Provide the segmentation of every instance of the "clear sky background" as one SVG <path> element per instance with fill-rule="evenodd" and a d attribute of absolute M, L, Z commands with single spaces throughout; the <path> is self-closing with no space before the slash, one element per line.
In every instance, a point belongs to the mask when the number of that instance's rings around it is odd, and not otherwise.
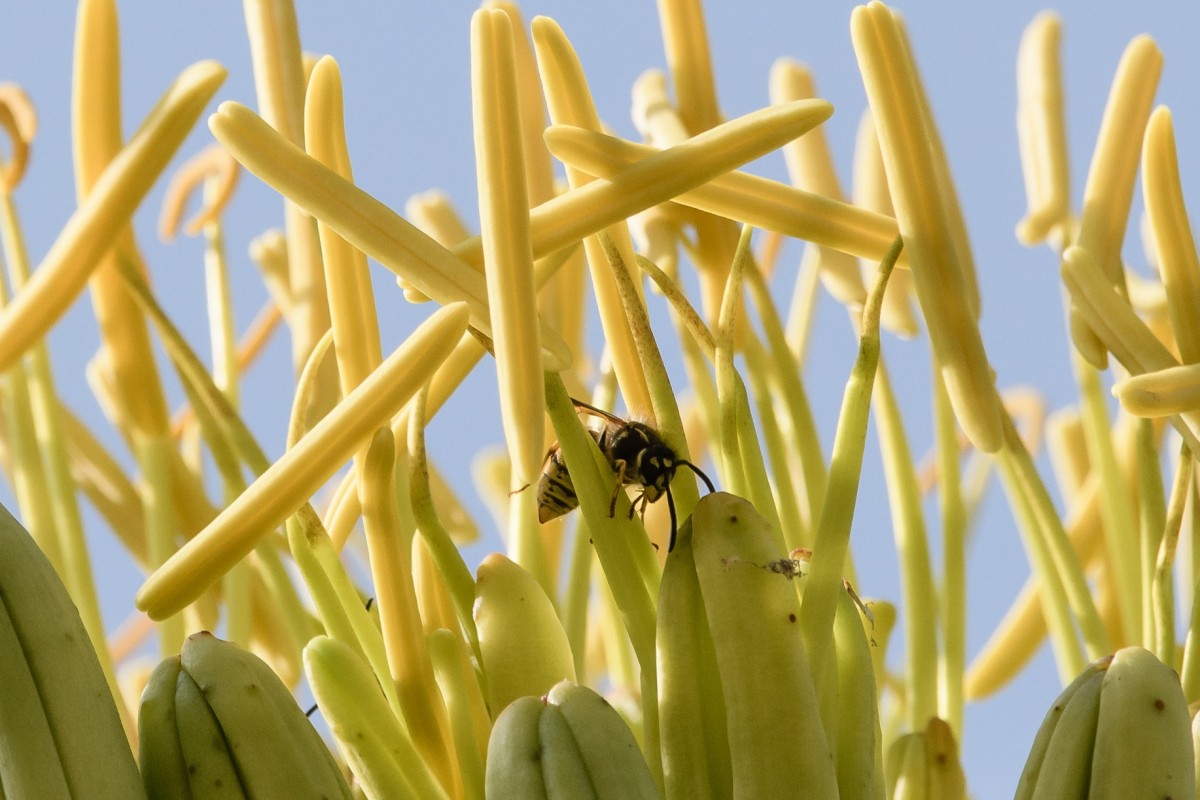
<path fill-rule="evenodd" d="M 948 153 L 972 239 L 983 294 L 983 337 L 1000 386 L 1033 385 L 1054 409 L 1074 398 L 1062 316 L 1057 261 L 1048 249 L 1026 250 L 1015 241 L 1012 230 L 1025 209 L 1015 130 L 1015 60 L 1021 32 L 1042 6 L 1023 1 L 1004 3 L 900 2 Z M 474 2 L 352 4 L 300 1 L 297 6 L 304 49 L 336 57 L 342 69 L 350 151 L 359 185 L 398 210 L 410 195 L 435 187 L 447 192 L 467 219 L 477 221 L 469 91 L 468 25 Z M 849 35 L 850 2 L 792 3 L 749 1 L 706 3 L 719 100 L 727 118 L 767 105 L 767 76 L 774 59 L 787 56 L 810 64 L 820 92 L 837 110 L 826 127 L 844 186 L 849 186 L 855 129 L 866 102 Z M 1187 197 L 1196 209 L 1199 115 L 1195 87 L 1200 10 L 1196 4 L 1076 2 L 1058 4 L 1064 23 L 1064 60 L 1074 202 L 1077 207 L 1109 84 L 1124 45 L 1139 32 L 1154 36 L 1167 59 L 1157 101 L 1172 106 Z M 73 15 L 67 4 L 9 3 L 0 32 L 0 80 L 22 84 L 38 108 L 41 127 L 18 201 L 32 259 L 41 259 L 74 207 L 69 124 Z M 125 130 L 132 131 L 168 83 L 189 63 L 212 57 L 231 72 L 218 97 L 255 105 L 248 46 L 239 2 L 121 2 Z M 629 87 L 644 69 L 666 67 L 654 2 L 615 0 L 605 3 L 525 2 L 523 11 L 555 17 L 577 49 L 604 121 L 625 137 L 637 138 L 629 116 Z M 1010 796 L 1035 729 L 1059 688 L 1047 648 L 1007 693 L 967 709 L 964 755 L 972 791 L 979 798 Z M 451 400 L 430 432 L 431 455 L 470 502 L 488 540 L 469 553 L 472 563 L 499 545 L 489 517 L 470 489 L 470 460 L 482 447 L 502 444 L 492 367 L 486 361 L 471 378 L 470 391 Z M 1029 572 L 1003 497 L 992 491 L 969 560 L 969 658 L 981 647 Z M 186 239 L 164 247 L 154 232 L 163 187 L 159 185 L 135 221 L 161 300 L 201 352 L 207 351 L 200 241 Z M 225 219 L 239 329 L 244 329 L 267 296 L 245 250 L 254 235 L 282 223 L 280 199 L 248 176 Z M 864 595 L 898 599 L 894 551 L 877 453 L 867 458 L 853 545 Z M 822 301 L 807 383 L 827 451 L 855 345 L 843 312 L 826 297 Z M 89 301 L 78 302 L 50 339 L 61 395 L 125 459 L 128 454 L 105 422 L 82 376 L 97 336 Z M 278 336 L 244 382 L 243 412 L 269 453 L 280 454 L 293 387 L 288 342 Z M 885 351 L 901 393 L 915 453 L 929 448 L 927 344 L 886 339 Z M 113 628 L 129 614 L 140 579 L 97 518 L 88 516 L 106 622 Z M 372 266 L 386 352 L 428 314 L 429 308 L 407 306 L 386 270 Z M 788 298 L 802 247 L 794 241 L 783 251 L 776 289 Z M 192 156 L 213 140 L 201 124 L 176 161 Z M 786 179 L 777 153 L 753 166 L 759 174 Z M 1125 250 L 1132 265 L 1146 263 L 1135 236 Z"/>

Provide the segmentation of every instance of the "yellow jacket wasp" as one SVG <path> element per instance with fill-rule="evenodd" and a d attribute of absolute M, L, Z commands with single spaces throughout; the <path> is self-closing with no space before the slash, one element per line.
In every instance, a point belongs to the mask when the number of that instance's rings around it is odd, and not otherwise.
<path fill-rule="evenodd" d="M 643 514 L 647 505 L 666 495 L 670 512 L 671 528 L 668 550 L 674 549 L 677 521 L 670 485 L 679 466 L 687 466 L 703 481 L 710 493 L 716 491 L 713 483 L 696 465 L 679 457 L 655 429 L 643 423 L 626 420 L 581 401 L 572 399 L 577 411 L 601 422 L 587 428 L 617 477 L 610 502 L 609 515 L 614 515 L 619 492 L 626 485 L 639 485 L 642 492 L 634 499 L 630 512 L 631 517 L 640 505 Z M 547 452 L 537 489 L 538 520 L 543 523 L 569 512 L 578 506 L 578 498 L 561 452 L 557 443 Z"/>

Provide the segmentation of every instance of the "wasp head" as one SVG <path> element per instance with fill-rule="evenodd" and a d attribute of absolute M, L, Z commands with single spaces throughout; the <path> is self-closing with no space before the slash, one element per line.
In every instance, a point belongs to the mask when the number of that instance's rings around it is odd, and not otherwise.
<path fill-rule="evenodd" d="M 677 468 L 677 455 L 663 440 L 660 434 L 651 427 L 639 422 L 629 422 L 613 435 L 610 454 L 613 464 L 625 464 L 625 482 L 642 485 L 646 502 L 654 502 L 664 494 Z"/>

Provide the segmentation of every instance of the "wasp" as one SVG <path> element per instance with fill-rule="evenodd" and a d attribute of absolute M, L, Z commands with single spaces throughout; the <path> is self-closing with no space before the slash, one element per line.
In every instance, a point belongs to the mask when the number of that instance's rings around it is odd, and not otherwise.
<path fill-rule="evenodd" d="M 610 501 L 609 516 L 614 516 L 619 495 L 624 486 L 637 485 L 642 491 L 633 501 L 629 516 L 637 512 L 639 505 L 643 514 L 647 505 L 666 495 L 670 514 L 671 528 L 668 550 L 674 549 L 677 521 L 670 485 L 679 466 L 687 466 L 703 481 L 710 493 L 716 491 L 712 481 L 694 464 L 679 457 L 654 428 L 641 422 L 626 420 L 581 401 L 572 399 L 577 411 L 600 422 L 586 428 L 608 461 L 617 478 Z M 571 478 L 557 442 L 546 455 L 537 490 L 539 521 L 543 523 L 569 512 L 578 506 L 578 499 Z"/>

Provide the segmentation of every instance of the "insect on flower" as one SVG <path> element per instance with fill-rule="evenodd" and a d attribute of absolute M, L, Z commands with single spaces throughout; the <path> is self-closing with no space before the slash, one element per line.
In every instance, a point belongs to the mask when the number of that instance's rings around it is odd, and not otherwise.
<path fill-rule="evenodd" d="M 578 400 L 571 399 L 578 412 L 600 422 L 587 428 L 618 478 L 610 500 L 609 515 L 614 516 L 619 493 L 625 485 L 638 485 L 642 491 L 632 502 L 630 517 L 639 509 L 644 514 L 646 505 L 666 496 L 670 513 L 671 529 L 668 550 L 674 549 L 677 521 L 670 485 L 679 466 L 687 466 L 704 482 L 710 493 L 716 491 L 713 483 L 696 465 L 679 457 L 655 429 L 641 422 L 626 420 Z M 569 512 L 578 506 L 578 497 L 559 446 L 556 442 L 547 453 L 537 488 L 538 520 L 543 523 Z"/>

